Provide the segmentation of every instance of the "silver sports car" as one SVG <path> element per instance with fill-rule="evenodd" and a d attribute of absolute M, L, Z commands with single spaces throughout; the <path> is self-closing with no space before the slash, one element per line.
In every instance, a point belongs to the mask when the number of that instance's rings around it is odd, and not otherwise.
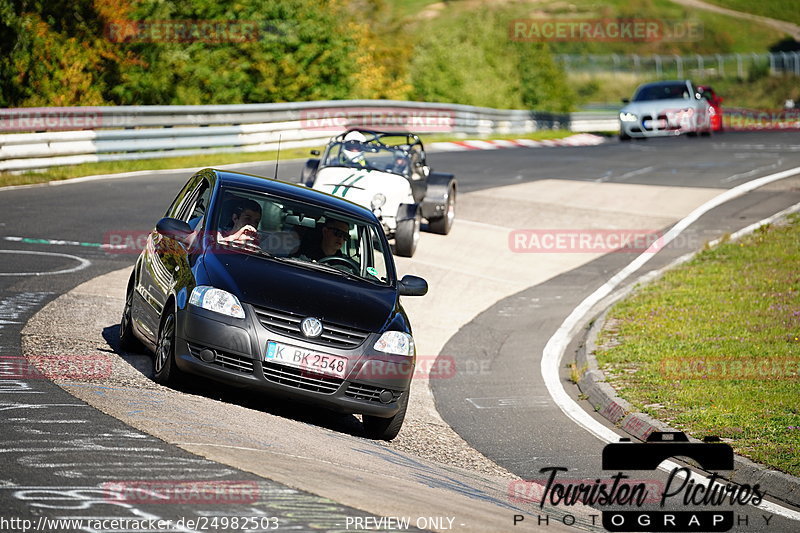
<path fill-rule="evenodd" d="M 620 140 L 628 140 L 633 137 L 653 137 L 678 135 L 685 133 L 692 136 L 697 134 L 710 135 L 712 130 L 710 119 L 709 103 L 689 80 L 682 81 L 663 81 L 644 84 L 638 87 L 632 101 L 622 100 L 626 104 L 619 112 L 620 130 Z"/>

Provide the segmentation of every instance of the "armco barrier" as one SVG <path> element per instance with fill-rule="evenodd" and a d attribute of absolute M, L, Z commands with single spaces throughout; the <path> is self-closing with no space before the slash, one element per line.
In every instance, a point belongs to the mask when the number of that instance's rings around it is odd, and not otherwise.
<path fill-rule="evenodd" d="M 521 110 L 501 110 L 462 105 L 382 100 L 348 100 L 287 103 L 193 106 L 125 106 L 50 108 L 20 108 L 0 110 L 0 171 L 15 171 L 92 162 L 182 156 L 213 153 L 276 150 L 279 139 L 283 148 L 320 146 L 332 136 L 351 125 L 427 133 L 443 133 L 478 137 L 493 134 L 520 134 L 545 129 L 571 128 L 575 131 L 614 131 L 617 127 L 615 114 L 577 114 L 573 116 Z"/>

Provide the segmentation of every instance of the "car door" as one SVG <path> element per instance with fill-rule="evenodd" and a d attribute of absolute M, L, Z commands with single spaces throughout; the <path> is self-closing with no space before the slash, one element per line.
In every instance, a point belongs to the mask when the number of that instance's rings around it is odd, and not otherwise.
<path fill-rule="evenodd" d="M 150 234 L 141 260 L 139 280 L 136 290 L 142 313 L 134 312 L 134 316 L 142 320 L 137 320 L 137 325 L 153 343 L 156 339 L 164 306 L 177 284 L 184 285 L 191 283 L 191 258 L 188 244 L 160 234 L 154 229 Z M 164 216 L 187 222 L 195 231 L 202 231 L 212 190 L 209 180 L 200 173 L 188 181 L 176 198 Z"/>

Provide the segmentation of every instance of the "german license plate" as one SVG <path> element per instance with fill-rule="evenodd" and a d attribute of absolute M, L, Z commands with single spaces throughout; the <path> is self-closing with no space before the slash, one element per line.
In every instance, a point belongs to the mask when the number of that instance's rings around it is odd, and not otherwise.
<path fill-rule="evenodd" d="M 304 348 L 268 341 L 264 360 L 274 362 L 301 369 L 314 374 L 322 374 L 341 378 L 345 377 L 347 359 L 343 357 L 329 354 L 325 354 Z"/>

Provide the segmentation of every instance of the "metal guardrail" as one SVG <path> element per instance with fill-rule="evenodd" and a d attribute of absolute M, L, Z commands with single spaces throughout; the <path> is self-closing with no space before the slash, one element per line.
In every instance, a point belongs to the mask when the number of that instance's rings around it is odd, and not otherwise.
<path fill-rule="evenodd" d="M 601 55 L 583 54 L 579 55 L 561 54 L 556 56 L 557 61 L 567 72 L 600 72 L 629 73 L 659 77 L 676 77 L 680 79 L 689 76 L 707 77 L 712 76 L 735 76 L 743 80 L 754 69 L 764 68 L 773 74 L 783 73 L 800 76 L 800 52 L 771 52 L 773 53 L 724 54 L 703 55 L 699 54 L 685 55 L 669 55 L 607 54 Z"/>
<path fill-rule="evenodd" d="M 618 126 L 604 117 L 581 116 L 575 121 L 569 115 L 520 110 L 501 110 L 463 105 L 381 100 L 347 100 L 292 103 L 192 106 L 140 106 L 1 109 L 0 114 L 0 133 L 0 151 L 0 171 L 15 171 L 94 162 L 197 155 L 213 153 L 270 151 L 277 148 L 279 139 L 283 148 L 319 146 L 347 127 L 355 125 L 374 129 L 412 131 L 416 133 L 443 133 L 464 136 L 485 136 L 491 134 L 522 134 L 544 129 L 571 128 L 579 132 L 613 130 Z"/>

